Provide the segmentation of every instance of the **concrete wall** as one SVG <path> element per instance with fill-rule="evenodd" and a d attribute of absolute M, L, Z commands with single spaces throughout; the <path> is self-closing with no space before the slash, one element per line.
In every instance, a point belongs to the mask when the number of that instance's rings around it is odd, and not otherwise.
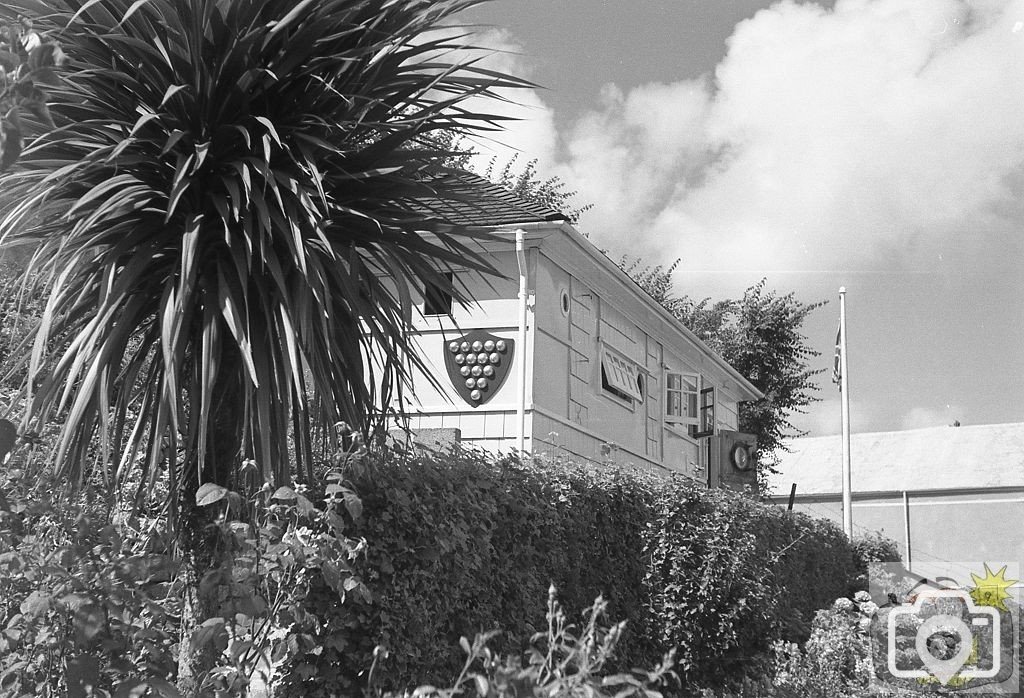
<path fill-rule="evenodd" d="M 909 493 L 910 540 L 914 572 L 933 576 L 950 563 L 971 562 L 1024 561 L 1024 528 L 1019 524 L 1024 518 L 1024 488 L 1007 488 L 1006 491 L 951 491 L 943 493 Z M 906 561 L 902 492 L 893 492 L 854 499 L 852 508 L 855 533 L 878 531 L 897 542 Z M 842 504 L 840 495 L 798 496 L 794 508 L 808 515 L 825 518 L 842 525 Z M 783 505 L 786 497 L 777 497 L 776 501 Z"/>

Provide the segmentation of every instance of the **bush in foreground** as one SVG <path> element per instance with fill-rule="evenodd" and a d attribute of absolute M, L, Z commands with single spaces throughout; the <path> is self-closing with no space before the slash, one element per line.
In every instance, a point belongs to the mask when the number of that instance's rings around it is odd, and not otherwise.
<path fill-rule="evenodd" d="M 604 669 L 614 655 L 626 621 L 610 626 L 604 625 L 607 603 L 599 597 L 584 613 L 585 623 L 580 629 L 570 624 L 552 586 L 549 591 L 546 618 L 547 630 L 535 634 L 525 655 L 498 656 L 488 645 L 499 631 L 478 634 L 472 644 L 464 637 L 459 640 L 466 657 L 462 670 L 449 689 L 425 685 L 403 694 L 403 698 L 449 698 L 459 695 L 487 698 L 516 698 L 520 696 L 544 696 L 557 697 L 586 696 L 590 698 L 660 698 L 659 686 L 677 684 L 678 678 L 672 670 L 674 653 L 670 652 L 650 671 L 636 670 L 603 676 Z M 398 698 L 396 693 L 385 698 Z"/>
<path fill-rule="evenodd" d="M 521 462 L 460 449 L 440 454 L 377 455 L 346 473 L 365 506 L 351 534 L 366 539 L 366 555 L 355 563 L 355 572 L 369 591 L 370 600 L 351 598 L 342 605 L 330 591 L 313 589 L 306 606 L 323 624 L 312 652 L 292 664 L 287 695 L 324 696 L 354 693 L 366 684 L 363 670 L 373 663 L 375 645 L 387 652 L 376 657 L 382 690 L 399 690 L 421 683 L 446 686 L 464 666 L 457 640 L 501 627 L 503 634 L 491 640 L 496 653 L 517 653 L 546 622 L 537 601 L 553 582 L 569 615 L 579 614 L 598 594 L 607 600 L 610 617 L 629 619 L 608 670 L 655 665 L 668 650 L 678 648 L 676 669 L 684 686 L 716 685 L 745 673 L 757 673 L 770 663 L 770 644 L 777 639 L 803 641 L 816 611 L 845 593 L 855 574 L 853 552 L 837 527 L 724 492 L 707 491 L 695 483 L 623 470 L 550 461 Z"/>

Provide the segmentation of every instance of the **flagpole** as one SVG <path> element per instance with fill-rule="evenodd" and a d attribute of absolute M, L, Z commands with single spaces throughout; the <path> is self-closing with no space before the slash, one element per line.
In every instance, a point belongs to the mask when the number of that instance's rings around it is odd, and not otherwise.
<path fill-rule="evenodd" d="M 843 527 L 848 539 L 852 540 L 853 536 L 850 437 L 849 395 L 848 384 L 847 349 L 845 287 L 841 287 L 839 290 L 840 298 L 840 378 L 842 433 L 842 465 Z"/>

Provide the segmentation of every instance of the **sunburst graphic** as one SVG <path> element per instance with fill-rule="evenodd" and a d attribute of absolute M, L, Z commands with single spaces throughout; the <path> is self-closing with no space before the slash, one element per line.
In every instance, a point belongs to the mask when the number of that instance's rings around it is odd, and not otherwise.
<path fill-rule="evenodd" d="M 1005 564 L 996 574 L 989 568 L 988 564 L 984 562 L 985 576 L 981 577 L 971 572 L 971 576 L 974 586 L 969 592 L 976 605 L 993 607 L 1004 611 L 1008 610 L 1003 602 L 1011 597 L 1007 590 L 1019 580 L 1005 578 L 1006 568 Z"/>

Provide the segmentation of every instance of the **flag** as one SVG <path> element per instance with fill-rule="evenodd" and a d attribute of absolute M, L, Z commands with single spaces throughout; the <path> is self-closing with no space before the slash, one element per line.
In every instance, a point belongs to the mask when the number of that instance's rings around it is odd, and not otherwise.
<path fill-rule="evenodd" d="M 841 371 L 841 362 L 842 354 L 841 350 L 842 328 L 841 326 L 837 332 L 834 357 L 833 376 L 832 378 L 834 383 L 841 388 L 841 380 L 842 376 Z"/>

